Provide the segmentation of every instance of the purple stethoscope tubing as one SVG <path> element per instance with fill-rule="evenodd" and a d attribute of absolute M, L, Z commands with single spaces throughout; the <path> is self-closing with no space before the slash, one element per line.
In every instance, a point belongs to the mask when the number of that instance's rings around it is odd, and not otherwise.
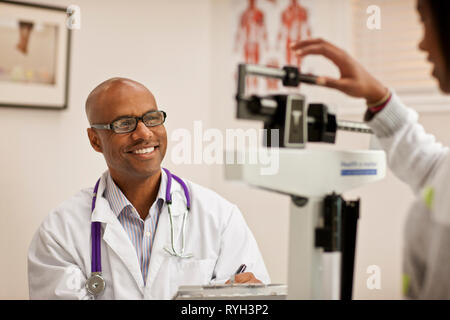
<path fill-rule="evenodd" d="M 184 254 L 185 246 L 185 230 L 187 215 L 190 209 L 190 198 L 188 190 L 186 185 L 183 180 L 175 175 L 171 174 L 168 169 L 162 168 L 166 173 L 168 178 L 166 190 L 166 201 L 168 209 L 170 226 L 171 226 L 171 248 L 165 247 L 164 246 L 164 250 L 171 255 L 175 257 L 182 258 L 190 258 L 194 255 L 190 254 Z M 182 230 L 182 241 L 181 250 L 179 253 L 175 248 L 175 239 L 173 221 L 171 208 L 172 200 L 171 194 L 170 192 L 171 188 L 172 178 L 176 180 L 182 187 L 185 195 L 186 201 L 186 205 L 187 209 L 183 215 Z"/>
<path fill-rule="evenodd" d="M 182 179 L 175 175 L 171 173 L 168 169 L 164 168 L 163 169 L 167 175 L 168 180 L 167 183 L 165 198 L 167 203 L 170 204 L 172 203 L 171 190 L 172 178 L 176 180 L 182 187 L 184 192 L 187 203 L 187 210 L 190 210 L 190 197 L 188 189 L 186 185 Z"/>
<path fill-rule="evenodd" d="M 91 273 L 97 273 L 101 274 L 102 267 L 101 264 L 101 222 L 95 221 L 91 223 L 92 250 L 91 265 Z M 191 201 L 188 188 L 183 180 L 177 176 L 173 174 L 167 169 L 163 168 L 166 173 L 167 177 L 167 182 L 165 198 L 167 204 L 169 207 L 172 203 L 171 188 L 172 182 L 172 178 L 178 182 L 182 186 L 186 200 L 187 211 L 191 210 L 190 209 Z M 100 179 L 99 179 L 95 185 L 93 193 L 92 203 L 91 210 L 91 215 L 95 209 L 95 206 Z"/>
<path fill-rule="evenodd" d="M 92 250 L 91 267 L 91 273 L 97 272 L 101 272 L 102 267 L 101 266 L 101 243 L 100 239 L 101 231 L 101 222 L 96 221 L 91 223 Z M 95 206 L 100 179 L 99 179 L 96 184 L 94 188 L 93 195 L 91 210 L 91 215 L 96 207 Z"/>

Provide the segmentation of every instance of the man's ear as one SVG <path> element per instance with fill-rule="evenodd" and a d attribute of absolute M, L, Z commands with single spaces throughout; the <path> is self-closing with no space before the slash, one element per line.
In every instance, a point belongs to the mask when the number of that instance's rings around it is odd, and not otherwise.
<path fill-rule="evenodd" d="M 95 151 L 102 153 L 101 141 L 96 131 L 91 128 L 87 128 L 87 132 L 89 139 L 91 145 Z"/>

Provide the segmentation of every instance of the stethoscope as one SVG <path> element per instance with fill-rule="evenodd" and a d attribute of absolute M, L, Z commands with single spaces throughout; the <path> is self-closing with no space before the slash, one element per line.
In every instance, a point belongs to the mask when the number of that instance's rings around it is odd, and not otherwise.
<path fill-rule="evenodd" d="M 167 183 L 166 187 L 165 200 L 167 204 L 171 229 L 171 247 L 164 247 L 164 250 L 173 256 L 181 258 L 190 258 L 194 256 L 191 254 L 184 254 L 185 246 L 185 229 L 188 213 L 190 209 L 190 197 L 188 189 L 186 185 L 182 179 L 171 173 L 168 169 L 163 168 L 167 176 Z M 91 263 L 91 275 L 86 282 L 86 288 L 89 293 L 94 296 L 97 296 L 103 292 L 106 286 L 106 282 L 102 276 L 101 257 L 101 222 L 96 221 L 91 223 L 92 250 Z M 172 213 L 171 204 L 172 206 L 172 197 L 171 192 L 172 178 L 182 186 L 186 200 L 186 209 L 183 215 L 182 230 L 182 242 L 180 251 L 175 250 L 175 238 Z M 91 215 L 95 208 L 95 204 L 100 180 L 99 178 L 94 188 L 91 210 Z"/>

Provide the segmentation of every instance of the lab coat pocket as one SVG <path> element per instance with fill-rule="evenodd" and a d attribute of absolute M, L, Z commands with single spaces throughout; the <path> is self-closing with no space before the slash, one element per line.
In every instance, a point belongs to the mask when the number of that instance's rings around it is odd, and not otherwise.
<path fill-rule="evenodd" d="M 173 287 L 177 288 L 182 285 L 202 285 L 209 284 L 211 280 L 213 274 L 215 263 L 215 259 L 177 259 L 173 258 L 171 266 L 172 270 L 171 274 L 173 275 L 172 282 Z"/>

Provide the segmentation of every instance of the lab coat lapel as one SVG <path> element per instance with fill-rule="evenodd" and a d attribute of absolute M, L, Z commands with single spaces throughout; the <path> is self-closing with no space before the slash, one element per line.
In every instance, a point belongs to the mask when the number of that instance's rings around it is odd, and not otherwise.
<path fill-rule="evenodd" d="M 165 201 L 160 215 L 152 250 L 149 267 L 148 277 L 146 282 L 148 287 L 151 287 L 155 279 L 161 271 L 160 268 L 163 262 L 168 259 L 175 259 L 164 248 L 171 250 L 171 227 L 167 204 Z M 172 181 L 172 198 L 174 201 L 172 213 L 173 218 L 175 241 L 176 248 L 179 249 L 179 241 L 182 219 L 182 211 L 175 209 L 183 205 L 185 206 L 185 201 L 180 205 L 180 201 L 184 195 L 181 188 L 176 181 Z M 176 201 L 177 205 L 174 205 Z"/>
<path fill-rule="evenodd" d="M 169 258 L 169 254 L 163 248 L 170 243 L 170 225 L 168 213 L 166 204 L 164 204 L 163 208 L 162 208 L 153 244 L 152 249 L 149 266 L 149 270 L 147 280 L 147 286 L 151 287 L 154 281 L 158 274 L 158 272 L 162 263 L 165 259 Z"/>
<path fill-rule="evenodd" d="M 141 293 L 143 293 L 144 284 L 141 271 L 137 257 L 135 249 L 128 236 L 117 218 L 114 222 L 106 224 L 103 239 L 112 250 L 117 254 L 128 270 L 134 279 Z M 111 271 L 114 273 L 114 266 Z M 119 275 L 122 277 L 124 275 Z"/>
<path fill-rule="evenodd" d="M 141 293 L 143 293 L 144 281 L 143 283 L 142 275 L 136 253 L 134 246 L 120 223 L 120 222 L 112 211 L 107 200 L 102 195 L 106 185 L 106 175 L 104 174 L 101 179 L 98 192 L 95 209 L 92 215 L 92 221 L 98 221 L 103 223 L 104 228 L 103 239 L 105 242 L 120 259 L 124 264 L 134 279 Z M 114 272 L 114 267 L 112 267 L 112 272 Z"/>

